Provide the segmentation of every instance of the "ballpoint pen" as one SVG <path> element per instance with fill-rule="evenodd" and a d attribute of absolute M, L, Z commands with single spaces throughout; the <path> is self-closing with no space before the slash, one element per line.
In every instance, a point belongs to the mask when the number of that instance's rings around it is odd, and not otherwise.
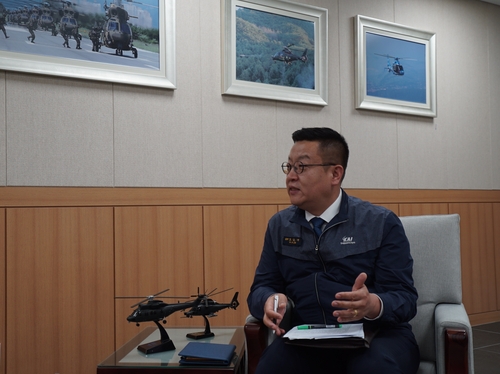
<path fill-rule="evenodd" d="M 277 312 L 278 308 L 279 299 L 279 295 L 277 294 L 274 295 L 274 300 L 273 311 L 276 312 Z M 273 330 L 273 334 L 275 334 L 275 330 Z M 272 321 L 275 323 L 276 323 L 276 320 Z"/>

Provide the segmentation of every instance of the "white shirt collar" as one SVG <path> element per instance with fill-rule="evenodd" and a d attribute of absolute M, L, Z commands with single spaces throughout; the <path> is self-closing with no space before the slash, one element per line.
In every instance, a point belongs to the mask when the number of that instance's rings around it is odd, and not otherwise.
<path fill-rule="evenodd" d="M 319 217 L 323 219 L 324 221 L 329 222 L 339 213 L 342 197 L 342 190 L 341 190 L 338 197 L 337 198 Z M 309 221 L 316 216 L 307 211 L 305 211 L 305 217 L 307 221 Z"/>

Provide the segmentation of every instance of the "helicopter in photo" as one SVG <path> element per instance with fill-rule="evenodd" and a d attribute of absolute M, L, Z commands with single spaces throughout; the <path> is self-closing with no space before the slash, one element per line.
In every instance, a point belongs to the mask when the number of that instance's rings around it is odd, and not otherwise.
<path fill-rule="evenodd" d="M 44 2 L 41 7 L 41 15 L 39 16 L 38 23 L 39 28 L 46 31 L 49 30 L 51 31 L 53 36 L 57 36 L 57 32 L 53 16 L 52 17 L 53 11 L 51 5 L 49 2 Z"/>
<path fill-rule="evenodd" d="M 391 56 L 387 54 L 381 54 L 376 53 L 374 54 L 380 56 L 388 58 L 387 59 L 387 65 L 385 69 L 387 69 L 390 74 L 391 72 L 395 75 L 400 76 L 404 76 L 405 72 L 404 68 L 400 61 L 401 60 L 405 59 L 406 60 L 415 60 L 413 59 L 405 58 L 401 57 L 397 57 Z M 390 58 L 394 60 L 391 62 Z"/>
<path fill-rule="evenodd" d="M 138 51 L 133 45 L 133 38 L 131 26 L 127 22 L 132 16 L 126 11 L 121 3 L 121 0 L 117 0 L 117 3 L 113 2 L 108 6 L 106 1 L 104 7 L 106 14 L 106 20 L 103 26 L 102 39 L 101 37 L 102 45 L 111 49 L 115 49 L 116 55 L 123 56 L 123 51 L 131 51 L 134 58 L 138 58 Z"/>
<path fill-rule="evenodd" d="M 78 23 L 79 13 L 73 6 L 74 4 L 70 1 L 61 1 L 62 5 L 62 9 L 59 10 L 59 14 L 61 17 L 59 24 L 59 31 L 64 40 L 63 46 L 70 49 L 69 43 L 69 39 L 72 38 L 76 41 L 76 49 L 81 49 L 81 43 L 82 37 L 79 33 L 79 27 Z"/>
<path fill-rule="evenodd" d="M 275 53 L 271 58 L 275 61 L 281 61 L 289 65 L 293 62 L 296 61 L 300 61 L 304 63 L 308 60 L 307 54 L 308 50 L 306 47 L 301 55 L 297 55 L 292 52 L 291 48 L 294 44 L 289 44 L 286 46 L 284 46 L 282 50 Z"/>

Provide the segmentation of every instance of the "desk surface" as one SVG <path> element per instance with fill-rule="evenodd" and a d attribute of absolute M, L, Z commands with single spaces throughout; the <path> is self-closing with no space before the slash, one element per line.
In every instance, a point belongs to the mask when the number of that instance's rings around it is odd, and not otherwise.
<path fill-rule="evenodd" d="M 213 374 L 218 373 L 238 373 L 243 372 L 245 340 L 243 327 L 211 328 L 215 336 L 210 338 L 197 340 L 191 339 L 186 337 L 186 333 L 199 332 L 201 328 L 168 328 L 167 331 L 176 348 L 175 350 L 146 355 L 137 350 L 137 346 L 146 343 L 161 339 L 157 327 L 148 327 L 107 358 L 97 366 L 97 374 L 121 374 L 136 373 L 146 371 L 151 374 L 156 373 L 167 373 L 174 369 L 177 373 L 180 371 L 187 373 L 200 373 L 208 371 Z M 179 365 L 180 356 L 177 354 L 186 346 L 189 341 L 195 341 L 209 344 L 212 343 L 234 344 L 236 347 L 235 354 L 230 365 L 213 367 L 214 366 L 195 366 Z"/>

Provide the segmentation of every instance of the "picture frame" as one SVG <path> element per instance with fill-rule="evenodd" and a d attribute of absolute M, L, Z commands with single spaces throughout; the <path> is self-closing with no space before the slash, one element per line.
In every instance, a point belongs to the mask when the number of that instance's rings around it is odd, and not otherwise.
<path fill-rule="evenodd" d="M 355 86 L 356 108 L 428 117 L 437 117 L 436 78 L 436 34 L 401 25 L 359 15 L 354 18 L 355 42 Z"/>
<path fill-rule="evenodd" d="M 326 106 L 328 102 L 327 72 L 328 56 L 328 9 L 284 1 L 268 0 L 221 0 L 222 17 L 222 94 Z"/>
<path fill-rule="evenodd" d="M 119 31 L 133 36 L 131 22 L 144 17 L 140 24 L 151 25 L 149 30 L 152 34 L 150 41 L 132 40 L 118 44 L 117 39 L 108 32 L 113 27 L 117 30 L 118 17 L 112 19 L 114 1 L 94 3 L 84 2 L 88 6 L 98 6 L 101 17 L 91 29 L 88 25 L 80 27 L 86 17 L 85 10 L 77 3 L 56 1 L 40 3 L 48 4 L 46 10 L 44 5 L 37 6 L 38 20 L 34 33 L 36 39 L 32 41 L 29 20 L 22 20 L 20 15 L 9 11 L 6 27 L 9 38 L 0 44 L 0 70 L 118 83 L 131 85 L 150 86 L 176 90 L 175 41 L 175 0 L 145 0 L 134 4 L 132 8 L 122 8 L 138 14 L 129 14 L 130 18 L 119 26 Z M 94 28 L 99 37 L 99 47 L 91 41 L 90 33 Z M 52 18 L 51 26 L 46 27 L 41 23 L 45 16 L 45 10 Z M 65 28 L 72 23 L 77 22 L 76 33 L 64 35 L 70 27 Z M 25 1 L 19 0 L 19 5 L 25 5 Z M 29 9 L 31 15 L 35 6 Z M 101 23 L 105 16 L 107 21 Z M 111 21 L 116 21 L 114 27 Z M 16 2 L 12 0 L 6 4 Z"/>

